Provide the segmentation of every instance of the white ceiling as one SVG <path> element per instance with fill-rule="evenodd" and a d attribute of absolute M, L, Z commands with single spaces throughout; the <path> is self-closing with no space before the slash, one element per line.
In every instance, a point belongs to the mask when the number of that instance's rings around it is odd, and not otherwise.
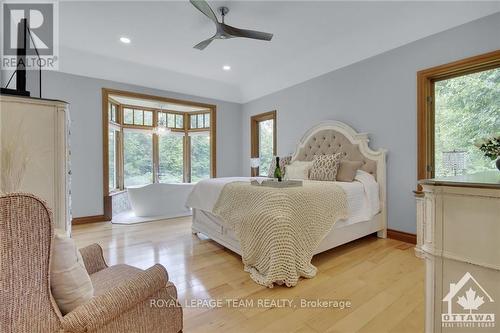
<path fill-rule="evenodd" d="M 275 33 L 273 40 L 268 42 L 245 39 L 216 40 L 202 52 L 192 46 L 214 34 L 215 26 L 187 1 L 81 2 L 60 2 L 60 69 L 65 72 L 120 81 L 155 88 L 237 102 L 246 102 L 433 34 L 500 11 L 500 1 L 482 2 L 425 2 L 393 1 L 389 2 L 327 1 L 222 1 L 210 2 L 213 10 L 222 5 L 231 8 L 225 23 L 238 27 Z M 126 45 L 119 42 L 119 36 L 131 37 L 132 44 Z M 232 70 L 227 72 L 222 70 L 224 64 L 231 65 Z"/>

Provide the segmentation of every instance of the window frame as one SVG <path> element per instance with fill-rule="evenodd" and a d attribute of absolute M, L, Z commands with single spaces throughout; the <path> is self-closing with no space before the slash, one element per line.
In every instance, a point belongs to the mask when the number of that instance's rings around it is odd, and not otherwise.
<path fill-rule="evenodd" d="M 155 120 L 154 120 L 157 109 L 145 107 L 139 107 L 131 105 L 124 104 L 120 104 L 121 109 L 120 114 L 121 112 L 121 120 L 120 125 L 125 128 L 147 129 L 151 129 L 155 127 Z M 133 111 L 132 119 L 133 123 L 131 124 L 129 123 L 125 123 L 125 109 L 132 109 Z M 145 117 L 144 116 L 144 112 L 152 112 L 152 124 L 150 125 L 145 125 L 144 122 Z M 143 118 L 142 124 L 135 124 L 135 111 L 142 111 L 143 115 L 142 120 Z"/>
<path fill-rule="evenodd" d="M 110 123 L 116 125 L 120 125 L 120 120 L 121 122 L 120 115 L 121 115 L 120 108 L 121 107 L 119 103 L 113 99 L 111 98 L 109 98 L 108 103 L 108 119 L 109 117 L 109 108 L 111 105 L 115 105 L 116 107 L 116 116 L 115 114 L 116 121 L 109 120 Z"/>
<path fill-rule="evenodd" d="M 186 171 L 186 145 L 187 139 L 188 139 L 184 131 L 174 131 L 172 132 L 180 133 L 184 133 L 182 136 L 178 136 L 183 138 L 182 139 L 183 154 L 182 159 L 183 157 L 183 169 L 182 182 L 184 183 L 189 182 L 191 181 L 187 181 L 188 179 Z M 155 169 L 155 183 L 161 183 L 159 173 L 160 175 L 160 137 L 154 134 L 154 138 L 159 142 L 152 147 L 157 150 L 155 153 L 157 157 L 156 163 L 157 167 Z"/>
<path fill-rule="evenodd" d="M 115 134 L 114 140 L 115 138 L 115 178 L 114 180 L 115 186 L 113 189 L 109 189 L 110 193 L 119 192 L 123 186 L 121 177 L 118 175 L 122 174 L 123 167 L 123 163 L 122 151 L 123 153 L 122 145 L 123 129 L 119 125 L 114 123 L 115 122 L 110 122 L 110 124 L 108 127 L 108 141 L 109 139 L 109 132 L 114 130 Z M 108 189 L 109 187 L 109 170 L 108 172 Z M 108 162 L 108 170 L 109 168 L 109 159 Z M 109 140 L 108 142 L 108 148 L 109 146 Z M 109 153 L 109 147 L 108 149 L 108 155 Z"/>
<path fill-rule="evenodd" d="M 462 76 L 500 67 L 500 50 L 491 52 L 423 70 L 417 72 L 417 180 L 433 178 L 435 167 L 434 159 L 435 155 L 434 146 L 435 122 L 434 124 L 435 110 L 435 98 L 434 94 L 436 82 Z M 422 187 L 418 184 L 416 194 L 421 194 Z"/>
<path fill-rule="evenodd" d="M 185 112 L 178 111 L 165 109 L 155 109 L 157 116 L 157 120 L 156 125 L 158 122 L 158 116 L 161 112 L 162 113 L 166 114 L 166 127 L 173 131 L 177 131 L 181 132 L 185 131 L 186 127 L 186 119 Z M 168 116 L 169 114 L 174 115 L 174 127 L 170 126 L 168 126 Z M 183 118 L 183 126 L 181 127 L 176 127 L 176 120 L 177 116 L 179 116 Z"/>
<path fill-rule="evenodd" d="M 206 127 L 205 129 L 201 130 L 190 130 L 188 134 L 185 138 L 185 152 L 186 160 L 189 163 L 185 163 L 185 171 L 187 174 L 189 178 L 189 182 L 193 181 L 192 180 L 192 148 L 192 137 L 195 136 L 200 133 L 209 133 L 209 140 L 211 139 L 209 131 Z M 190 135 L 189 133 L 195 133 L 195 135 Z M 212 163 L 212 161 L 209 162 Z"/>
<path fill-rule="evenodd" d="M 122 143 L 121 152 L 121 157 L 123 168 L 117 176 L 120 180 L 121 187 L 119 191 L 123 191 L 127 189 L 125 185 L 125 167 L 124 169 L 125 161 L 125 133 L 142 133 L 151 135 L 151 160 L 152 166 L 151 164 L 152 175 L 151 182 L 143 185 L 153 184 L 157 182 L 157 175 L 155 171 L 155 135 L 152 131 L 143 128 L 123 127 L 121 131 L 121 139 Z"/>
<path fill-rule="evenodd" d="M 205 127 L 205 117 L 206 115 L 210 115 L 210 112 L 204 111 L 196 111 L 194 112 L 190 112 L 188 115 L 188 123 L 187 125 L 190 131 L 206 131 L 210 129 L 210 127 Z M 199 115 L 203 115 L 203 127 L 199 127 L 198 124 L 198 117 Z M 192 127 L 191 124 L 191 117 L 192 119 L 195 115 L 197 127 Z"/>
<path fill-rule="evenodd" d="M 251 117 L 250 121 L 251 149 L 251 158 L 259 158 L 260 153 L 259 148 L 259 126 L 260 122 L 269 120 L 273 120 L 273 155 L 277 155 L 277 111 L 275 110 L 269 112 L 258 114 Z M 258 167 L 256 168 L 251 168 L 251 176 L 254 177 L 259 176 L 260 172 L 260 168 Z"/>
<path fill-rule="evenodd" d="M 190 160 L 189 141 L 189 133 L 197 131 L 205 131 L 210 133 L 210 177 L 216 177 L 216 172 L 217 168 L 216 161 L 216 105 L 175 99 L 106 88 L 102 88 L 102 138 L 103 144 L 102 148 L 103 154 L 103 214 L 104 220 L 109 221 L 112 217 L 112 196 L 126 191 L 124 184 L 124 174 L 123 133 L 125 129 L 131 129 L 152 131 L 158 124 L 158 112 L 170 113 L 182 116 L 183 125 L 182 128 L 170 127 L 172 132 L 184 133 L 183 144 L 184 151 L 183 158 L 184 163 L 183 182 L 191 182 L 190 175 L 190 164 L 185 162 Z M 113 100 L 111 96 L 119 96 L 142 99 L 202 108 L 202 111 L 186 112 L 165 109 L 145 107 L 139 107 L 125 104 L 121 104 L 117 101 Z M 119 188 L 114 189 L 110 189 L 109 184 L 109 131 L 111 127 L 119 127 L 119 136 L 117 136 L 119 148 L 117 152 L 117 157 L 118 161 L 115 166 L 118 174 L 118 182 Z M 124 124 L 123 109 L 128 108 L 153 112 L 152 125 Z M 189 122 L 189 114 L 193 113 L 210 113 L 210 128 L 190 129 Z M 159 144 L 158 135 L 152 133 L 153 157 L 153 183 L 159 182 Z M 117 104 L 117 122 L 110 122 L 109 117 L 109 103 Z"/>

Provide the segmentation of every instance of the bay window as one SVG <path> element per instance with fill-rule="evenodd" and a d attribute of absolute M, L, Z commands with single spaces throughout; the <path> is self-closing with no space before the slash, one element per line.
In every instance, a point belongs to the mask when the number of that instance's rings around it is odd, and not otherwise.
<path fill-rule="evenodd" d="M 106 120 L 104 128 L 108 134 L 104 146 L 104 150 L 107 161 L 104 172 L 108 194 L 121 191 L 128 187 L 156 183 L 171 183 L 194 182 L 215 176 L 215 149 L 214 145 L 215 121 L 215 107 L 211 105 L 180 103 L 180 102 L 152 96 L 146 96 L 152 99 L 138 99 L 129 97 L 123 92 L 114 91 L 108 94 L 105 88 L 103 98 L 106 98 Z"/>

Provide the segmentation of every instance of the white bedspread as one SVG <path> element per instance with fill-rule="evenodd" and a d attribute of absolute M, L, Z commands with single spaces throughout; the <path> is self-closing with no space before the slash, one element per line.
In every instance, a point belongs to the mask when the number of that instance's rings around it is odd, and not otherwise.
<path fill-rule="evenodd" d="M 359 169 L 353 182 L 335 182 L 344 189 L 347 197 L 349 215 L 348 219 L 337 222 L 336 226 L 339 227 L 364 221 L 368 221 L 380 211 L 379 190 L 379 186 L 373 176 Z M 215 178 L 203 180 L 197 183 L 187 199 L 186 206 L 206 211 L 212 213 L 215 205 L 224 186 L 229 183 L 237 181 L 249 182 L 257 177 L 227 177 L 223 178 Z"/>

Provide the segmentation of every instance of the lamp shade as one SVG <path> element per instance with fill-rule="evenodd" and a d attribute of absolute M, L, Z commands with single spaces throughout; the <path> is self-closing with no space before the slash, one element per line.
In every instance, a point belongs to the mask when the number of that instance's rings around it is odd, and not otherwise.
<path fill-rule="evenodd" d="M 250 160 L 250 164 L 251 168 L 258 168 L 260 165 L 260 158 L 256 157 L 258 158 L 251 158 Z"/>
<path fill-rule="evenodd" d="M 443 151 L 442 156 L 443 168 L 447 171 L 452 173 L 456 175 L 464 171 L 467 167 L 466 162 L 467 156 L 467 152 L 462 150 L 460 151 L 455 150 L 451 151 Z"/>

